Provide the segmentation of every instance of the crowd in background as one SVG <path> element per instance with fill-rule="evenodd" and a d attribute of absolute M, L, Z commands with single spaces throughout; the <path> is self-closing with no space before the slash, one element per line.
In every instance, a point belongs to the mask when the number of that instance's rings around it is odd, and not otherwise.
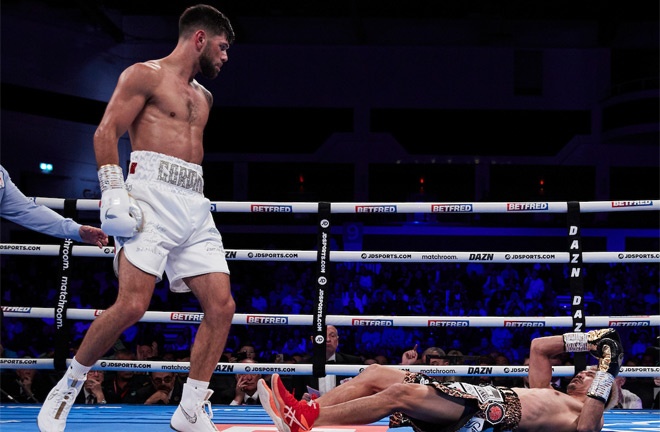
<path fill-rule="evenodd" d="M 567 316 L 571 315 L 569 267 L 561 264 L 500 264 L 470 263 L 334 263 L 331 275 L 333 285 L 326 290 L 329 315 L 451 316 Z M 566 328 L 446 327 L 364 327 L 343 328 L 339 351 L 359 356 L 367 363 L 377 358 L 379 363 L 400 364 L 402 353 L 413 348 L 441 347 L 447 352 L 454 350 L 469 358 L 491 357 L 503 356 L 505 364 L 523 365 L 531 339 L 546 334 L 557 334 L 571 330 Z M 236 313 L 312 314 L 316 305 L 315 267 L 312 263 L 289 262 L 235 262 L 231 263 L 233 292 L 237 306 Z M 631 264 L 587 264 L 583 266 L 586 316 L 658 315 L 658 264 L 635 263 Z M 1 305 L 55 307 L 58 295 L 57 278 L 43 276 L 59 274 L 54 260 L 43 259 L 38 266 L 33 265 L 35 257 L 3 257 Z M 233 325 L 227 344 L 227 357 L 246 344 L 254 346 L 256 362 L 275 362 L 279 353 L 288 361 L 308 361 L 312 351 L 311 329 L 304 326 L 266 326 Z M 76 258 L 74 276 L 69 285 L 69 308 L 102 309 L 109 307 L 115 299 L 117 282 L 108 262 L 90 258 Z M 134 352 L 141 346 L 158 345 L 160 356 L 175 360 L 187 357 L 197 328 L 196 324 L 139 323 L 125 331 L 119 344 Z M 4 318 L 2 322 L 2 345 L 17 357 L 42 357 L 52 355 L 55 344 L 53 319 L 14 319 Z M 658 365 L 657 327 L 618 327 L 623 338 L 629 365 Z M 199 311 L 193 296 L 170 293 L 167 280 L 158 284 L 150 307 L 151 311 Z M 72 321 L 69 330 L 72 351 L 81 339 L 91 321 Z"/>

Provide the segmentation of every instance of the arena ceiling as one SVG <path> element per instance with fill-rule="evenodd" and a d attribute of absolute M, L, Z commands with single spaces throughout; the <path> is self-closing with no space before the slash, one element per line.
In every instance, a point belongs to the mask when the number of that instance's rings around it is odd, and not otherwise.
<path fill-rule="evenodd" d="M 341 17 L 431 18 L 461 19 L 483 17 L 496 17 L 514 19 L 595 19 L 622 18 L 658 20 L 658 3 L 650 1 L 591 0 L 395 0 L 239 0 L 224 1 L 210 0 L 208 2 L 231 15 L 240 16 Z M 129 15 L 178 15 L 184 6 L 199 3 L 195 1 L 128 0 L 68 0 L 51 2 L 60 4 L 64 7 L 95 7 L 100 9 L 117 10 Z"/>
<path fill-rule="evenodd" d="M 369 43 L 370 38 L 365 36 L 363 23 L 376 20 L 392 20 L 389 27 L 400 28 L 401 37 L 415 32 L 416 25 L 427 25 L 435 20 L 451 21 L 461 27 L 487 26 L 506 29 L 508 22 L 544 22 L 536 31 L 543 32 L 556 21 L 558 26 L 571 25 L 597 26 L 601 46 L 616 46 L 617 30 L 626 22 L 624 33 L 637 26 L 629 23 L 648 23 L 640 27 L 647 29 L 650 21 L 653 25 L 655 36 L 645 37 L 641 45 L 651 44 L 654 49 L 658 44 L 657 29 L 660 7 L 657 1 L 637 0 L 632 1 L 612 0 L 344 0 L 44 0 L 2 0 L 1 11 L 20 10 L 22 14 L 42 14 L 46 21 L 61 19 L 75 23 L 89 24 L 102 29 L 118 42 L 123 42 L 126 36 L 121 23 L 122 17 L 169 17 L 175 20 L 185 7 L 203 2 L 216 6 L 230 17 L 243 42 L 253 43 L 294 40 L 302 34 L 310 41 L 323 39 L 328 27 L 340 21 L 351 26 L 355 32 L 353 43 L 362 44 Z M 485 44 L 498 44 L 502 38 L 502 34 L 482 38 Z M 299 20 L 306 18 L 310 19 L 305 23 Z M 635 46 L 648 49 L 650 46 Z"/>

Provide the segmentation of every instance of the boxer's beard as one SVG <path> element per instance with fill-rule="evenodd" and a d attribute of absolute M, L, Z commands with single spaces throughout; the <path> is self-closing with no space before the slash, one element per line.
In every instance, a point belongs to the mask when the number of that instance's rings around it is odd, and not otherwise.
<path fill-rule="evenodd" d="M 200 68 L 202 75 L 206 78 L 210 79 L 214 79 L 218 75 L 218 71 L 215 65 L 212 61 L 210 56 L 208 54 L 208 44 L 204 49 L 204 51 L 201 56 L 200 61 Z"/>
<path fill-rule="evenodd" d="M 571 380 L 567 386 L 566 390 L 569 394 L 574 391 L 575 391 L 577 387 L 577 383 L 573 380 Z"/>

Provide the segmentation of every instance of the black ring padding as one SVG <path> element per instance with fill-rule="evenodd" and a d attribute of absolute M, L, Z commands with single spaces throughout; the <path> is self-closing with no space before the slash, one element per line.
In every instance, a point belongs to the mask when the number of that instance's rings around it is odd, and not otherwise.
<path fill-rule="evenodd" d="M 64 203 L 63 212 L 64 217 L 73 218 L 77 215 L 77 209 L 76 207 L 77 203 L 77 199 L 64 199 Z"/>
<path fill-rule="evenodd" d="M 318 224 L 317 250 L 316 271 L 316 307 L 314 312 L 313 331 L 313 356 L 312 360 L 314 377 L 322 377 L 326 375 L 325 369 L 326 355 L 326 343 L 327 331 L 326 320 L 328 299 L 332 285 L 330 275 L 330 243 L 331 221 L 331 204 L 327 202 L 320 202 L 318 205 Z"/>
<path fill-rule="evenodd" d="M 582 245 L 580 215 L 580 203 L 575 201 L 569 201 L 567 205 L 568 244 L 569 262 L 569 282 L 571 293 L 571 308 L 573 328 L 573 332 L 584 332 L 586 324 L 584 301 L 584 282 L 582 274 Z M 575 353 L 574 358 L 574 363 L 577 373 L 586 369 L 587 363 L 587 358 L 586 353 Z"/>

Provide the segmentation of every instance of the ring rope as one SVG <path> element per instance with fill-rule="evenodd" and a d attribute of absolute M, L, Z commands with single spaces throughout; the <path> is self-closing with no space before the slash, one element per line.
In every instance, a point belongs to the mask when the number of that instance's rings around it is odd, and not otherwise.
<path fill-rule="evenodd" d="M 515 376 L 520 377 L 528 375 L 528 366 L 519 366 L 511 365 L 503 366 L 451 365 L 447 366 L 423 365 L 386 365 L 389 367 L 414 372 L 419 372 L 434 376 Z M 251 363 L 218 363 L 214 372 L 220 374 L 270 374 L 275 373 L 291 375 L 312 375 L 313 364 Z M 187 373 L 190 368 L 190 362 L 150 361 L 146 360 L 123 360 L 101 359 L 96 362 L 92 369 L 107 371 L 168 372 Z M 40 369 L 44 370 L 53 369 L 53 359 L 24 359 L 0 358 L 0 369 L 4 367 L 10 367 L 14 369 Z M 660 366 L 622 366 L 619 375 L 629 377 L 651 377 L 660 376 Z M 356 376 L 365 369 L 367 365 L 328 364 L 325 371 L 329 374 L 351 376 Z M 566 377 L 575 375 L 575 366 L 553 366 L 552 375 Z M 67 358 L 67 366 L 72 360 Z"/>
<path fill-rule="evenodd" d="M 560 202 L 453 203 L 327 203 L 326 213 L 529 213 L 571 213 L 571 209 L 579 208 L 579 213 L 625 211 L 647 211 L 660 209 L 660 200 L 629 201 Z M 360 251 L 356 252 L 332 251 L 327 255 L 330 261 L 343 262 L 470 262 L 474 261 L 505 262 L 529 262 L 568 263 L 571 258 L 569 252 L 376 252 Z M 463 326 L 516 327 L 573 326 L 573 317 L 535 317 L 528 319 L 503 317 L 409 317 L 375 316 L 339 316 L 327 315 L 327 323 L 338 325 L 425 326 Z M 217 202 L 211 202 L 211 212 L 274 213 L 319 213 L 319 203 L 281 202 Z M 529 371 L 523 366 L 420 366 L 406 365 L 393 367 L 439 375 L 479 375 L 500 374 L 523 377 Z M 317 261 L 319 251 L 227 250 L 227 259 L 269 261 Z M 655 252 L 581 252 L 582 263 L 641 262 L 660 262 L 660 254 Z M 231 324 L 284 325 L 310 325 L 313 321 L 313 315 L 284 315 L 236 314 Z M 216 373 L 250 373 L 258 370 L 294 374 L 311 374 L 315 365 L 309 364 L 302 365 L 260 364 L 256 367 L 243 364 L 219 364 Z M 586 317 L 586 326 L 647 326 L 660 324 L 660 315 L 634 317 Z M 41 245 L 0 244 L 0 254 L 60 255 L 60 246 Z M 147 311 L 141 321 L 160 322 L 199 322 L 204 317 L 202 313 Z M 70 209 L 73 201 L 77 210 L 99 210 L 99 200 L 72 200 L 48 198 L 34 198 L 34 202 L 56 209 Z M 123 362 L 126 367 L 136 367 L 140 370 L 161 370 L 185 372 L 189 369 L 189 362 L 138 362 Z M 55 308 L 30 308 L 2 306 L 7 316 L 53 318 Z M 28 363 L 21 363 L 21 359 L 0 359 L 0 369 L 10 363 L 14 369 L 23 366 L 53 369 L 54 359 L 34 359 Z M 114 256 L 114 248 L 97 249 L 91 246 L 73 246 L 71 254 L 79 256 Z M 364 369 L 364 365 L 323 365 L 327 373 L 357 374 Z M 66 319 L 95 319 L 103 310 L 67 309 Z M 660 367 L 622 367 L 622 375 L 639 373 L 643 376 L 660 376 Z M 554 368 L 557 376 L 570 376 L 578 370 L 574 365 Z M 94 368 L 107 368 L 110 361 L 100 359 Z"/>
<path fill-rule="evenodd" d="M 513 328 L 571 327 L 573 317 L 540 316 L 526 317 L 486 316 L 408 316 L 373 315 L 327 315 L 327 325 L 343 326 L 418 327 L 505 327 Z M 232 325 L 261 325 L 308 326 L 313 323 L 313 314 L 256 314 L 235 313 L 232 320 Z M 660 325 L 660 315 L 646 315 L 644 316 L 586 316 L 587 327 L 647 327 Z M 151 323 L 176 323 L 199 324 L 205 314 L 201 312 L 147 311 L 139 321 Z M 55 308 L 1 306 L 6 317 L 52 319 L 55 312 Z M 67 312 L 67 318 L 75 320 L 93 320 L 104 311 L 100 309 L 85 309 L 69 308 Z"/>
<path fill-rule="evenodd" d="M 431 251 L 427 252 L 405 251 L 330 251 L 329 255 L 332 262 L 370 262 L 447 263 L 485 261 L 496 263 L 569 263 L 570 257 L 569 252 L 495 252 L 473 251 L 461 252 Z M 318 251 L 295 250 L 225 249 L 226 260 L 247 261 L 281 261 L 312 262 L 317 260 Z M 660 263 L 660 252 L 643 251 L 615 252 L 582 252 L 582 263 Z M 57 256 L 60 252 L 60 245 L 25 244 L 5 243 L 0 245 L 0 255 L 22 255 Z M 72 255 L 80 257 L 114 257 L 114 247 L 81 246 L 75 245 L 72 249 Z"/>
<path fill-rule="evenodd" d="M 463 202 L 449 203 L 414 203 L 406 202 L 388 203 L 366 202 L 344 202 L 330 203 L 330 213 L 356 213 L 568 213 L 568 202 L 542 202 L 483 202 L 467 203 Z M 240 213 L 318 213 L 318 202 L 255 202 L 211 201 L 211 212 Z M 622 200 L 618 201 L 595 201 L 579 202 L 581 213 L 624 211 L 651 211 L 660 209 L 660 200 Z M 34 201 L 38 204 L 45 205 L 53 209 L 64 209 L 65 199 L 57 198 L 35 197 Z M 100 204 L 100 200 L 85 199 L 76 199 L 76 209 L 83 211 L 98 211 Z"/>

